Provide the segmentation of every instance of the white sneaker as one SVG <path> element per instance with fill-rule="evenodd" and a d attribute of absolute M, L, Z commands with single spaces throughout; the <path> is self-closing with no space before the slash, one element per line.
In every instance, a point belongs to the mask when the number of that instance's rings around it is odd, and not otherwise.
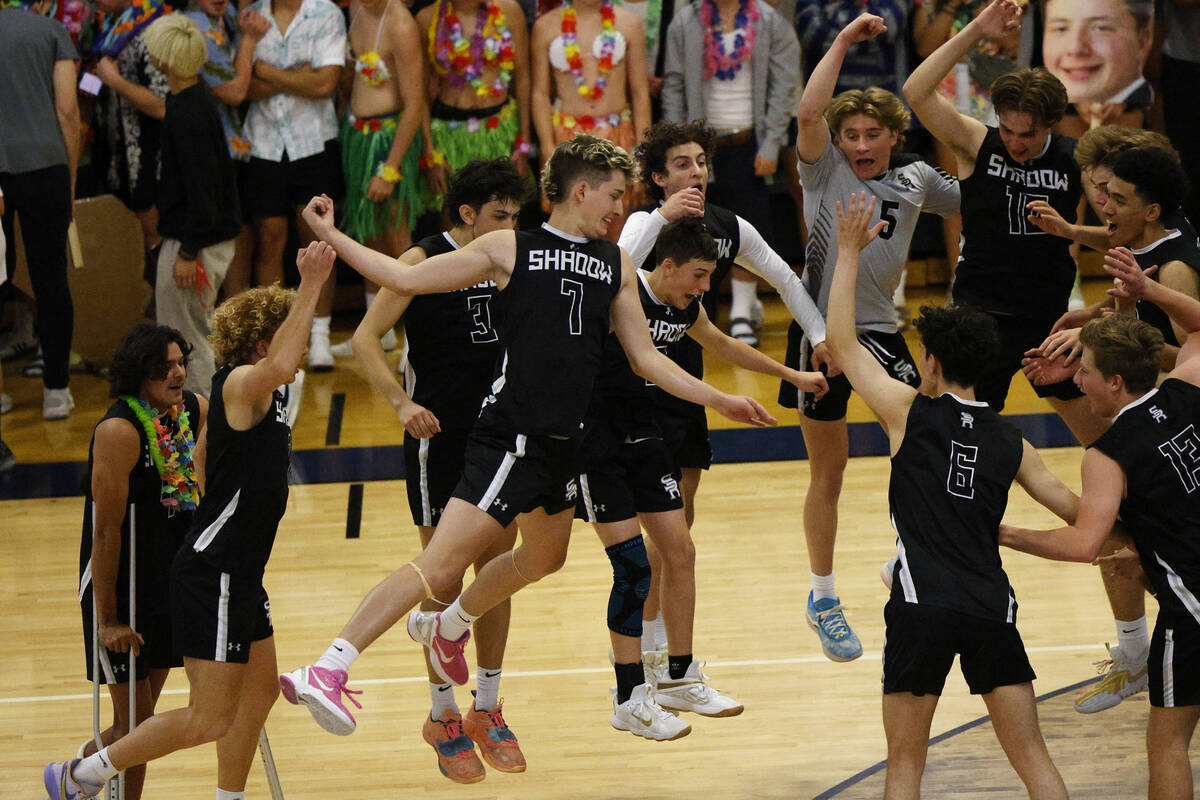
<path fill-rule="evenodd" d="M 286 392 L 287 396 L 286 420 L 289 427 L 294 428 L 301 409 L 306 374 L 304 370 L 298 370 L 294 379 L 288 387 Z"/>
<path fill-rule="evenodd" d="M 354 356 L 351 337 L 335 345 L 332 345 L 330 349 L 332 355 L 336 358 L 346 358 Z"/>
<path fill-rule="evenodd" d="M 12 409 L 14 404 L 11 396 L 6 393 L 0 393 L 0 414 L 8 414 Z"/>
<path fill-rule="evenodd" d="M 395 333 L 394 329 L 389 329 L 381 339 L 380 341 L 381 345 L 385 351 L 391 351 L 397 348 L 399 344 L 398 339 Z"/>
<path fill-rule="evenodd" d="M 309 371 L 322 372 L 331 370 L 334 365 L 334 357 L 328 336 L 311 335 L 307 360 Z"/>
<path fill-rule="evenodd" d="M 750 322 L 756 333 L 762 330 L 764 318 L 764 306 L 762 301 L 759 297 L 755 296 L 750 312 Z"/>
<path fill-rule="evenodd" d="M 701 663 L 693 659 L 682 679 L 671 679 L 669 673 L 660 679 L 655 690 L 655 699 L 663 708 L 673 711 L 688 711 L 711 717 L 726 717 L 740 715 L 744 709 L 743 705 L 714 689 L 707 684 L 708 677 L 700 672 Z"/>
<path fill-rule="evenodd" d="M 669 674 L 668 667 L 668 655 L 665 650 L 661 651 L 643 651 L 642 659 L 645 681 L 650 687 L 657 687 L 661 681 L 666 680 Z"/>
<path fill-rule="evenodd" d="M 1119 646 L 1106 646 L 1110 657 L 1095 664 L 1104 677 L 1074 702 L 1075 710 L 1080 713 L 1094 713 L 1111 708 L 1121 703 L 1124 699 L 1147 689 L 1148 683 L 1148 664 L 1145 656 L 1138 664 L 1129 661 Z"/>
<path fill-rule="evenodd" d="M 619 705 L 616 701 L 616 688 L 610 689 L 614 710 L 609 721 L 615 729 L 629 732 L 647 739 L 658 741 L 671 741 L 687 735 L 692 731 L 690 725 L 664 709 L 657 703 L 646 684 L 639 684 L 633 691 L 629 700 Z"/>
<path fill-rule="evenodd" d="M 58 420 L 67 418 L 76 405 L 69 388 L 53 389 L 43 388 L 43 417 L 47 420 Z"/>

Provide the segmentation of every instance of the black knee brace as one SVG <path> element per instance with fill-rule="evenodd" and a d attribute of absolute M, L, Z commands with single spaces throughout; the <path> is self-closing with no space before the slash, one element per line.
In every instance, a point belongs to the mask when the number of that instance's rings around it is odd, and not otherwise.
<path fill-rule="evenodd" d="M 648 596 L 651 580 L 651 570 L 643 539 L 640 535 L 605 549 L 613 568 L 613 583 L 608 610 L 608 625 L 611 630 L 622 635 L 640 637 L 642 630 L 642 614 L 645 600 Z"/>

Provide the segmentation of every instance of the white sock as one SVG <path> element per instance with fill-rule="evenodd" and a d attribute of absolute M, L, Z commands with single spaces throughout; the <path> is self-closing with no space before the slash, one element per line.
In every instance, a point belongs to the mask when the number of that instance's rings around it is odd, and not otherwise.
<path fill-rule="evenodd" d="M 457 598 L 441 615 L 437 633 L 450 641 L 456 641 L 466 633 L 477 619 L 478 615 L 472 615 L 464 611 L 460 602 L 461 598 Z"/>
<path fill-rule="evenodd" d="M 1148 626 L 1145 615 L 1134 621 L 1115 620 L 1118 636 L 1118 644 L 1122 651 L 1130 662 L 1139 663 L 1145 659 L 1150 645 Z"/>
<path fill-rule="evenodd" d="M 96 753 L 83 759 L 70 773 L 77 782 L 88 785 L 84 788 L 100 787 L 120 771 L 112 765 L 108 757 L 108 746 Z"/>
<path fill-rule="evenodd" d="M 245 790 L 235 791 L 229 791 L 218 788 L 216 791 L 216 800 L 245 800 Z"/>
<path fill-rule="evenodd" d="M 836 599 L 835 582 L 833 572 L 825 576 L 820 576 L 810 572 L 811 583 L 814 601 L 824 599 Z"/>
<path fill-rule="evenodd" d="M 655 619 L 655 626 L 654 637 L 655 649 L 666 649 L 668 645 L 668 638 L 664 619 L 660 610 Z"/>
<path fill-rule="evenodd" d="M 430 719 L 439 720 L 448 709 L 457 715 L 459 712 L 454 692 L 454 685 L 450 683 L 431 683 L 429 685 L 431 701 L 431 710 Z"/>
<path fill-rule="evenodd" d="M 478 665 L 477 670 L 477 685 L 474 704 L 475 710 L 488 711 L 497 706 L 499 699 L 499 688 L 501 677 L 501 669 L 490 670 Z"/>
<path fill-rule="evenodd" d="M 730 315 L 730 319 L 744 318 L 749 319 L 752 313 L 752 308 L 757 295 L 757 280 L 744 281 L 733 277 L 731 281 L 731 291 L 732 299 Z"/>
<path fill-rule="evenodd" d="M 893 304 L 895 308 L 902 308 L 906 306 L 906 296 L 905 292 L 907 272 L 904 269 L 901 274 L 901 278 L 893 295 Z"/>
<path fill-rule="evenodd" d="M 364 291 L 365 306 L 368 310 L 370 308 L 377 296 L 377 292 L 372 292 Z"/>
<path fill-rule="evenodd" d="M 656 637 L 655 620 L 647 620 L 643 619 L 643 630 L 641 636 L 641 652 L 652 652 L 655 648 L 655 639 Z"/>
<path fill-rule="evenodd" d="M 348 672 L 352 664 L 360 655 L 359 651 L 350 643 L 343 639 L 339 638 L 334 641 L 323 655 L 317 660 L 316 665 L 330 670 L 342 670 Z"/>
<path fill-rule="evenodd" d="M 323 338 L 328 340 L 330 334 L 331 320 L 330 316 L 314 317 L 312 323 L 310 331 L 313 339 Z"/>

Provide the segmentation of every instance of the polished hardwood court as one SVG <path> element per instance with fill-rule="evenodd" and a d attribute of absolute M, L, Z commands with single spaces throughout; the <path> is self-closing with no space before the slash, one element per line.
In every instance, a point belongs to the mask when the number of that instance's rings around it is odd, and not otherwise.
<path fill-rule="evenodd" d="M 372 646 L 354 666 L 351 686 L 364 690 L 357 733 L 342 739 L 319 730 L 306 711 L 280 700 L 267 725 L 283 787 L 288 798 L 442 797 L 447 798 L 864 798 L 881 796 L 885 751 L 879 691 L 885 598 L 877 570 L 896 551 L 886 505 L 888 463 L 884 457 L 851 459 L 843 493 L 836 567 L 840 594 L 866 651 L 855 663 L 827 661 L 803 619 L 809 577 L 799 510 L 809 478 L 803 460 L 718 464 L 703 478 L 693 534 L 698 548 L 695 652 L 714 686 L 745 703 L 745 714 L 724 720 L 690 716 L 692 735 L 668 744 L 649 742 L 611 728 L 605 614 L 612 571 L 592 530 L 577 522 L 565 569 L 516 595 L 501 694 L 508 723 L 520 739 L 530 769 L 519 776 L 490 771 L 484 783 L 459 787 L 441 776 L 419 729 L 429 701 L 421 651 L 399 627 Z M 6 644 L 0 663 L 0 766 L 6 778 L 0 798 L 39 798 L 41 766 L 70 756 L 91 729 L 91 705 L 76 597 L 81 497 L 0 500 L 0 636 Z M 1018 622 L 1036 672 L 1042 725 L 1050 750 L 1075 797 L 1134 798 L 1145 794 L 1144 727 L 1148 704 L 1144 693 L 1103 714 L 1083 717 L 1072 710 L 1073 686 L 1088 679 L 1115 633 L 1096 568 L 1003 553 L 1020 603 Z M 266 578 L 281 670 L 316 660 L 368 589 L 419 550 L 401 480 L 366 482 L 357 539 L 347 537 L 351 484 L 334 481 L 294 485 Z M 925 783 L 926 797 L 1025 797 L 983 717 L 986 710 L 955 671 L 950 677 L 931 730 L 947 735 L 931 747 Z M 403 436 L 388 407 L 372 396 L 350 360 L 328 374 L 309 376 L 295 442 L 298 455 L 335 461 L 348 449 L 398 444 Z M 87 437 L 108 401 L 99 378 L 72 377 L 79 408 L 66 423 L 42 422 L 39 386 L 10 372 L 6 390 L 17 398 L 17 410 L 4 417 L 3 433 L 24 464 L 86 459 Z M 145 798 L 212 798 L 215 786 L 215 749 L 211 745 L 171 755 L 150 767 Z M 775 406 L 776 381 L 710 364 L 710 379 L 724 388 L 755 395 L 791 426 L 796 416 Z M 1014 488 L 1008 521 L 1050 528 L 1055 519 Z M 1052 471 L 1078 489 L 1080 449 L 1060 448 L 1042 452 Z M 769 302 L 764 351 L 782 357 L 785 330 L 782 306 Z M 1036 414 L 1048 411 L 1019 376 L 1014 382 L 1010 411 Z M 187 703 L 182 673 L 171 676 L 159 708 L 168 709 Z M 256 764 L 247 793 L 255 799 L 269 797 L 262 769 Z M 343 404 L 337 443 L 328 445 L 330 410 Z M 855 397 L 850 419 L 865 422 L 870 415 Z M 461 706 L 471 701 L 465 686 L 456 692 Z"/>

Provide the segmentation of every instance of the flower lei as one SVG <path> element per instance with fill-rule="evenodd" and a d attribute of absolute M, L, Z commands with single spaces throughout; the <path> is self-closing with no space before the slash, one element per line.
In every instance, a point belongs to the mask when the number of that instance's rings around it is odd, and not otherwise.
<path fill-rule="evenodd" d="M 355 63 L 355 70 L 369 86 L 378 87 L 385 85 L 390 79 L 385 60 L 376 52 L 370 51 L 359 56 Z"/>
<path fill-rule="evenodd" d="M 93 45 L 92 54 L 98 57 L 115 57 L 135 37 L 147 26 L 164 12 L 163 0 L 135 0 L 130 6 L 118 15 L 106 15 Z"/>
<path fill-rule="evenodd" d="M 172 513 L 176 510 L 194 510 L 199 502 L 199 494 L 192 457 L 195 443 L 189 422 L 189 415 L 182 404 L 170 408 L 167 413 L 174 424 L 175 433 L 160 421 L 158 411 L 137 397 L 126 395 L 121 397 L 139 420 L 151 445 L 149 451 L 162 481 L 161 501 Z"/>
<path fill-rule="evenodd" d="M 475 30 L 469 42 L 464 36 L 461 23 L 451 7 L 451 0 L 440 0 L 435 20 L 435 33 L 430 42 L 430 58 L 438 73 L 444 75 L 450 85 L 457 88 L 471 86 L 479 98 L 506 96 L 515 65 L 515 55 L 512 32 L 507 27 L 504 14 L 495 0 L 478 6 Z M 481 73 L 485 66 L 499 66 L 499 74 L 490 87 L 482 80 Z"/>
<path fill-rule="evenodd" d="M 710 79 L 715 75 L 719 80 L 732 81 L 743 64 L 751 56 L 756 35 L 756 23 L 759 18 L 756 0 L 739 0 L 739 7 L 734 19 L 735 31 L 735 47 L 732 54 L 725 53 L 722 25 L 719 11 L 714 0 L 701 0 L 698 16 L 704 29 L 704 79 Z"/>
<path fill-rule="evenodd" d="M 600 13 L 602 21 L 600 37 L 601 41 L 601 56 L 599 60 L 597 77 L 594 86 L 588 87 L 583 74 L 582 61 L 577 36 L 577 13 L 570 0 L 564 0 L 562 8 L 561 33 L 564 50 L 578 94 L 587 99 L 600 100 L 607 85 L 607 75 L 612 70 L 616 39 L 615 16 L 612 0 L 603 0 Z"/>

